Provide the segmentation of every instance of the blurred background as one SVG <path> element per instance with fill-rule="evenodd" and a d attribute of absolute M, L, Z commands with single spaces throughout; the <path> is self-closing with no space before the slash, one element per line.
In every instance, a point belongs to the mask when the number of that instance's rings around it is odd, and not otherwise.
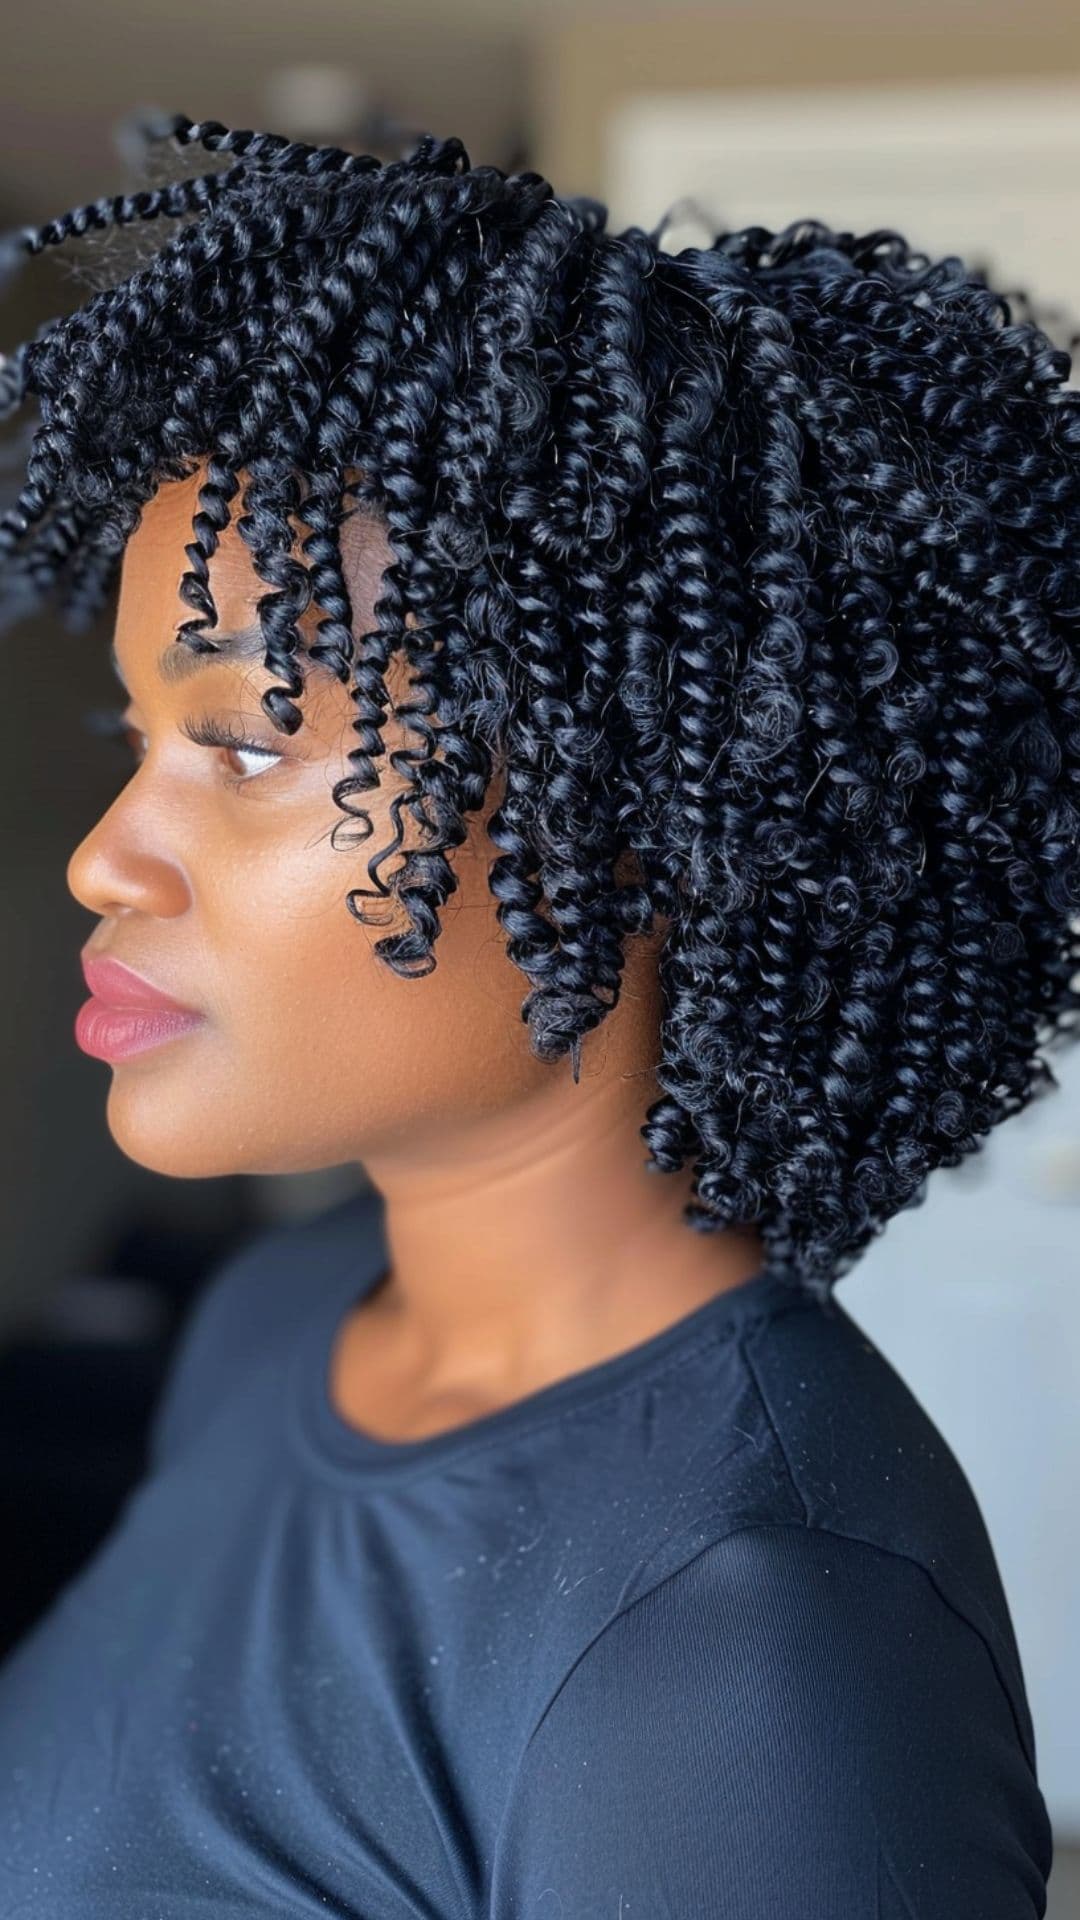
<path fill-rule="evenodd" d="M 854 0 L 799 7 L 776 0 L 742 0 L 697 11 L 608 0 L 456 0 L 454 5 L 323 0 L 231 10 L 197 0 L 178 6 L 46 0 L 9 25 L 0 75 L 0 227 L 39 221 L 134 182 L 113 131 L 133 107 L 151 106 L 385 154 L 402 130 L 460 134 L 473 161 L 542 171 L 560 192 L 590 192 L 609 203 L 611 226 L 650 225 L 680 202 L 665 249 L 708 241 L 714 230 L 812 217 L 859 231 L 891 225 L 932 256 L 958 251 L 1003 290 L 1026 289 L 1047 332 L 1066 345 L 1080 323 L 1080 14 L 1065 0 L 1032 0 L 1021 10 L 998 0 L 909 0 L 902 11 Z M 8 637 L 1 968 L 6 1069 L 0 1190 L 7 1252 L 0 1278 L 0 1511 L 6 1572 L 0 1587 L 0 1658 L 101 1540 L 142 1468 L 145 1431 L 179 1330 L 200 1287 L 236 1243 L 286 1215 L 319 1211 L 363 1182 L 356 1168 L 277 1180 L 167 1181 L 127 1161 L 112 1143 L 103 1118 L 109 1068 L 77 1050 L 71 1026 L 85 992 L 77 956 L 93 925 L 64 885 L 69 855 L 116 793 L 117 748 L 86 736 L 82 712 L 115 696 L 104 653 L 110 629 L 76 640 L 38 619 Z M 926 1205 L 896 1219 L 837 1295 L 897 1366 L 953 1446 L 974 1486 L 995 1546 L 1022 1654 L 1056 1849 L 1050 1920 L 1080 1914 L 1080 1289 L 1080 1056 L 1051 1054 L 1059 1086 L 993 1135 L 982 1156 L 933 1176 Z M 0 300 L 0 351 L 85 297 L 69 252 L 34 260 Z"/>

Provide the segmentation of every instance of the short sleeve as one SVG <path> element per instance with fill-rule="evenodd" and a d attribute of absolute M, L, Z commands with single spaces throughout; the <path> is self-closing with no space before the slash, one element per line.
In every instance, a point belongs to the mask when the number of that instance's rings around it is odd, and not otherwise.
<path fill-rule="evenodd" d="M 920 1563 L 864 1541 L 797 1524 L 746 1527 L 711 1545 L 615 1617 L 588 1646 L 548 1704 L 526 1745 L 509 1794 L 493 1854 L 489 1920 L 535 1920 L 548 1913 L 570 1920 L 938 1920 L 1042 1920 L 1053 1851 L 1048 1814 L 1018 1729 L 1010 1698 L 982 1635 L 948 1603 Z"/>

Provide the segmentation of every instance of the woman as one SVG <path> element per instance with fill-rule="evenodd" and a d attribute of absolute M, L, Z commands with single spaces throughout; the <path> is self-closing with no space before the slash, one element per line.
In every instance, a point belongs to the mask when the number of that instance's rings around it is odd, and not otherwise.
<path fill-rule="evenodd" d="M 82 628 L 119 584 L 114 650 L 134 771 L 70 860 L 70 889 L 93 916 L 77 1039 L 111 1066 L 108 1126 L 131 1159 L 180 1178 L 358 1164 L 371 1188 L 313 1220 L 259 1237 L 213 1276 L 185 1333 L 155 1424 L 149 1468 L 109 1536 L 0 1671 L 4 1911 L 50 1920 L 310 1915 L 677 1920 L 1024 1920 L 1044 1914 L 1052 1845 L 1014 1630 L 978 1502 L 941 1433 L 832 1292 L 878 1232 L 1054 1075 L 1036 1048 L 1076 1015 L 1080 681 L 1073 592 L 1080 535 L 1080 423 L 1066 355 L 953 258 L 931 264 L 894 234 L 751 229 L 675 255 L 531 173 L 509 177 L 430 135 L 392 163 L 175 117 L 145 133 L 213 153 L 219 165 L 11 236 L 11 259 L 95 227 L 183 217 L 171 235 L 10 357 L 5 405 L 40 404 L 21 497 L 0 524 L 5 619 L 50 597 Z"/>

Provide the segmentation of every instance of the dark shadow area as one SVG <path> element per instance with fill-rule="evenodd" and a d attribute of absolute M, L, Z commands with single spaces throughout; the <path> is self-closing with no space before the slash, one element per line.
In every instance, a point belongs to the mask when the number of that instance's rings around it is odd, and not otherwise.
<path fill-rule="evenodd" d="M 263 1223 L 243 1204 L 240 1182 L 227 1228 L 183 1227 L 135 1214 L 94 1269 L 73 1275 L 54 1289 L 41 1313 L 0 1352 L 0 1536 L 5 1541 L 4 1578 L 0 1585 L 0 1659 L 32 1626 L 105 1537 L 144 1470 L 150 1425 L 176 1343 L 197 1295 L 213 1271 Z"/>

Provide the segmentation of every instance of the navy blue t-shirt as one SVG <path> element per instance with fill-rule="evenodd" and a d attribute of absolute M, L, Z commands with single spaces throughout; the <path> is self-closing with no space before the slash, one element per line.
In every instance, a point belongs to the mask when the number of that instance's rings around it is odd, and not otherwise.
<path fill-rule="evenodd" d="M 994 1555 L 972 1489 L 934 1423 L 838 1299 L 830 1313 L 763 1273 L 704 1304 L 650 1339 L 466 1425 L 411 1442 L 382 1442 L 346 1423 L 328 1398 L 329 1355 L 341 1320 L 387 1266 L 381 1197 L 372 1192 L 254 1240 L 214 1273 L 184 1330 L 157 1413 L 149 1466 L 105 1540 L 0 1667 L 0 1915 L 9 1920 L 621 1920 L 1039 1920 L 1053 1853 L 1020 1660 Z"/>

